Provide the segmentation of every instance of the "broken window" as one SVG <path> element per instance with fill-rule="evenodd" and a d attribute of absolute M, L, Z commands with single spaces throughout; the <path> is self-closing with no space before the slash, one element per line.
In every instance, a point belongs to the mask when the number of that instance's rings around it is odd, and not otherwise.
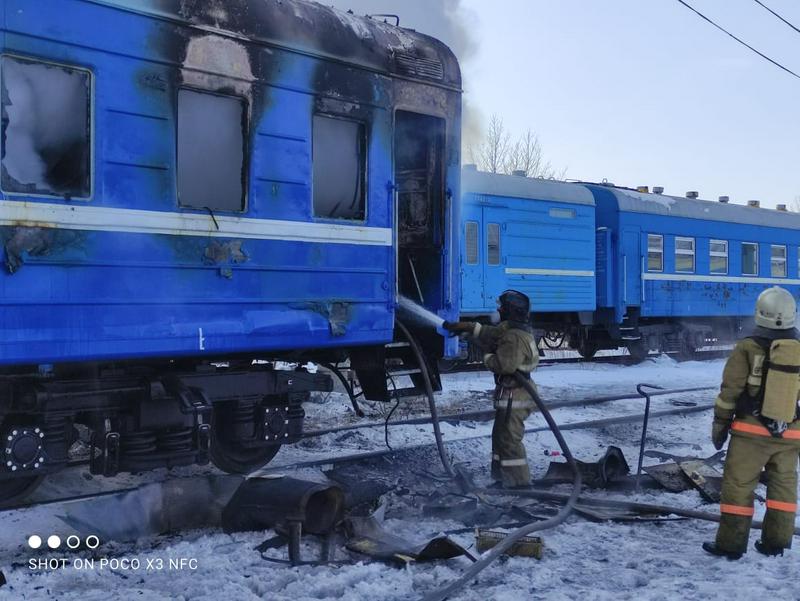
<path fill-rule="evenodd" d="M 240 212 L 244 210 L 245 170 L 245 144 L 244 140 L 245 106 L 243 99 L 186 89 L 180 89 L 178 97 L 178 114 L 177 179 L 179 204 L 184 207 L 221 211 Z"/>
<path fill-rule="evenodd" d="M 365 220 L 366 159 L 366 138 L 364 125 L 358 122 L 319 115 L 313 117 L 313 217 L 336 219 Z"/>
<path fill-rule="evenodd" d="M 91 158 L 90 111 L 91 75 L 88 71 L 4 55 L 2 62 L 2 189 L 7 192 L 58 196 L 73 198 L 88 198 L 91 193 Z"/>

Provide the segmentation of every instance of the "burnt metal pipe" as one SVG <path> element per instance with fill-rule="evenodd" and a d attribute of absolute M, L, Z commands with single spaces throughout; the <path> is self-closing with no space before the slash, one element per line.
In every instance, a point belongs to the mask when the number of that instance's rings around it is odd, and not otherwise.
<path fill-rule="evenodd" d="M 604 499 L 588 496 L 580 496 L 578 500 L 581 505 L 628 510 L 637 512 L 648 513 L 673 514 L 677 516 L 713 522 L 720 522 L 720 515 L 686 508 L 664 505 L 633 502 L 611 499 Z M 505 491 L 493 489 L 482 489 L 480 494 L 493 495 L 510 495 L 559 502 L 566 502 L 572 497 L 566 494 L 534 489 Z M 751 529 L 763 529 L 763 522 L 754 520 L 751 525 Z M 800 527 L 795 527 L 794 532 L 795 536 L 800 536 Z"/>
<path fill-rule="evenodd" d="M 563 454 L 574 474 L 573 489 L 564 507 L 553 517 L 547 520 L 530 523 L 514 531 L 471 566 L 461 577 L 448 585 L 423 597 L 423 601 L 442 601 L 462 588 L 475 578 L 479 573 L 523 537 L 535 532 L 554 527 L 562 523 L 572 511 L 581 491 L 581 475 L 576 462 L 569 448 L 558 427 L 532 383 L 522 372 L 516 371 L 515 377 L 519 384 L 527 390 L 538 407 L 562 450 Z"/>
<path fill-rule="evenodd" d="M 635 491 L 640 493 L 640 481 L 643 463 L 643 455 L 646 442 L 646 437 L 650 411 L 651 398 L 651 394 L 642 390 L 646 388 L 653 390 L 664 390 L 661 386 L 642 383 L 636 386 L 637 392 L 646 399 L 639 453 L 635 483 Z"/>

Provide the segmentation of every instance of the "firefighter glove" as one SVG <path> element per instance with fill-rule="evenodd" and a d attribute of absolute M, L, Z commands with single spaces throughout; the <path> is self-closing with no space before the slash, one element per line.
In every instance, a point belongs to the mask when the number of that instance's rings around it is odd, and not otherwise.
<path fill-rule="evenodd" d="M 712 436 L 711 436 L 714 446 L 717 450 L 721 450 L 726 440 L 727 440 L 731 425 L 729 421 L 714 419 L 712 425 Z"/>
<path fill-rule="evenodd" d="M 445 321 L 442 325 L 444 329 L 455 334 L 464 333 L 471 333 L 474 328 L 474 324 L 470 322 L 449 322 Z"/>

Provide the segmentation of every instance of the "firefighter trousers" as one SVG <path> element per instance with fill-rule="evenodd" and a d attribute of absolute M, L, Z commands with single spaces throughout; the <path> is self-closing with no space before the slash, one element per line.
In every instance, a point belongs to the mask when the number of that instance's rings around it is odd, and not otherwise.
<path fill-rule="evenodd" d="M 774 548 L 790 548 L 793 536 L 797 498 L 798 444 L 786 440 L 769 437 L 748 437 L 734 434 L 731 438 L 724 469 L 720 506 L 721 518 L 716 540 L 717 547 L 732 552 L 746 552 L 749 533 L 754 511 L 754 492 L 763 468 L 767 471 L 767 507 L 761 540 L 768 546 Z"/>
<path fill-rule="evenodd" d="M 495 416 L 492 434 L 492 452 L 491 475 L 494 480 L 501 482 L 503 486 L 510 487 L 525 486 L 530 484 L 531 478 L 524 445 L 522 441 L 524 434 L 524 421 L 532 411 L 532 407 L 512 408 L 507 420 L 507 411 L 496 406 Z M 497 405 L 506 401 L 498 401 Z"/>

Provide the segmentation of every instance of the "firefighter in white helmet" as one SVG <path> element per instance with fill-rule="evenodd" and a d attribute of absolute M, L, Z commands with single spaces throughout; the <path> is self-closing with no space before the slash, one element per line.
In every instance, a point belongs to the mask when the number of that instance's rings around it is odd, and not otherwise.
<path fill-rule="evenodd" d="M 721 519 L 715 542 L 705 542 L 702 547 L 711 554 L 738 560 L 746 550 L 754 508 L 754 490 L 764 467 L 768 477 L 766 511 L 761 539 L 755 544 L 756 551 L 769 556 L 780 555 L 791 546 L 796 514 L 798 453 L 800 449 L 800 343 L 795 325 L 796 315 L 796 301 L 790 292 L 777 286 L 763 291 L 757 299 L 755 315 L 756 328 L 751 336 L 739 341 L 724 368 L 720 393 L 716 400 L 712 436 L 715 447 L 720 450 L 731 432 L 731 439 L 725 464 L 720 505 Z"/>

